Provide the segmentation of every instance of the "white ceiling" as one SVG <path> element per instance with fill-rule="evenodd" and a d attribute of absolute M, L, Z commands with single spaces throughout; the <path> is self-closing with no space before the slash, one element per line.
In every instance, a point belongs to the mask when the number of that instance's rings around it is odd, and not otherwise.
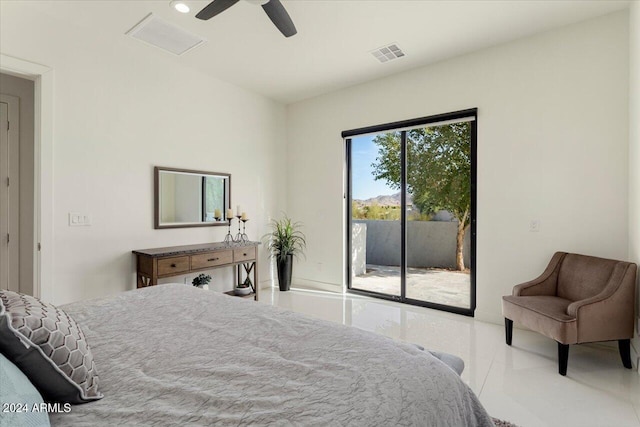
<path fill-rule="evenodd" d="M 151 12 L 207 39 L 204 45 L 174 59 L 224 80 L 285 103 L 289 103 L 421 66 L 554 28 L 606 14 L 628 7 L 629 1 L 531 0 L 491 1 L 479 0 L 451 1 L 399 0 L 282 0 L 298 30 L 298 34 L 290 38 L 283 37 L 260 7 L 243 1 L 208 21 L 197 20 L 194 15 L 209 2 L 198 0 L 185 0 L 192 7 L 189 14 L 180 14 L 169 7 L 169 0 L 86 1 L 58 1 L 24 2 L 24 7 L 37 7 L 74 26 L 83 26 L 101 34 L 103 38 L 122 37 L 126 31 Z M 393 42 L 397 43 L 406 53 L 406 57 L 381 64 L 369 52 L 374 49 Z M 139 45 L 139 49 L 156 49 L 131 38 L 130 43 Z M 158 49 L 158 55 L 172 55 Z"/>

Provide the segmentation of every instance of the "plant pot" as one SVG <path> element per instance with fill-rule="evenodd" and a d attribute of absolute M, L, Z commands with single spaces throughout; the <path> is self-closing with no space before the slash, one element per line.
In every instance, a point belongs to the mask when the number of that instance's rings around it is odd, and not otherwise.
<path fill-rule="evenodd" d="M 248 287 L 235 287 L 234 290 L 235 295 L 241 296 L 245 296 L 250 294 L 252 292 L 252 288 L 250 286 Z"/>
<path fill-rule="evenodd" d="M 251 286 L 249 286 L 245 288 L 240 288 L 236 286 L 237 287 L 233 288 L 233 292 L 235 295 L 242 296 L 249 295 L 249 294 L 254 291 L 251 288 Z"/>
<path fill-rule="evenodd" d="M 203 285 L 198 285 L 197 287 L 200 289 L 209 290 L 209 285 L 207 284 Z"/>
<path fill-rule="evenodd" d="M 288 255 L 283 259 L 277 258 L 277 272 L 280 291 L 287 291 L 290 289 L 292 274 L 293 259 L 293 255 Z"/>

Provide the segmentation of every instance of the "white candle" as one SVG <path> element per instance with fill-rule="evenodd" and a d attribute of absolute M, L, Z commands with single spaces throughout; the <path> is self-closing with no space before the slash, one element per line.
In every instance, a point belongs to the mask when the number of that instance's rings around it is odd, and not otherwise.
<path fill-rule="evenodd" d="M 232 209 L 227 209 L 227 220 L 231 220 L 233 217 L 233 213 Z"/>
<path fill-rule="evenodd" d="M 246 213 L 247 212 L 242 212 L 241 217 L 242 220 L 248 220 Z"/>
<path fill-rule="evenodd" d="M 221 213 L 220 209 L 215 209 L 214 214 L 214 218 L 219 218 L 221 217 Z"/>
<path fill-rule="evenodd" d="M 241 206 L 239 205 L 237 205 L 237 216 L 241 216 Z"/>

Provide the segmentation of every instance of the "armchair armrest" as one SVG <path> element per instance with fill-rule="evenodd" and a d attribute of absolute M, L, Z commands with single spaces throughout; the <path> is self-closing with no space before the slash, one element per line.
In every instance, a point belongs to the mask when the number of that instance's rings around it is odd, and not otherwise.
<path fill-rule="evenodd" d="M 612 273 L 606 285 L 602 291 L 596 295 L 591 297 L 571 303 L 567 308 L 567 314 L 577 318 L 581 311 L 588 307 L 591 310 L 601 310 L 596 306 L 600 304 L 602 312 L 608 311 L 605 305 L 607 300 L 614 296 L 625 282 L 624 280 L 630 270 L 633 277 L 632 283 L 635 284 L 635 264 L 632 264 L 624 262 L 619 262 L 614 268 Z M 616 310 L 621 308 L 617 306 L 612 306 L 611 309 Z"/>
<path fill-rule="evenodd" d="M 513 288 L 512 295 L 515 296 L 533 296 L 556 295 L 558 270 L 564 257 L 568 253 L 562 252 L 556 252 L 553 256 L 544 272 L 537 278 L 527 282 L 517 285 Z"/>

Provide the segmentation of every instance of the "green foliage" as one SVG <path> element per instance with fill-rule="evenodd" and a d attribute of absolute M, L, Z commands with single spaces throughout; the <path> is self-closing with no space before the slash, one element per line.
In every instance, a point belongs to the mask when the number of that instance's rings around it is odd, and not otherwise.
<path fill-rule="evenodd" d="M 365 218 L 365 214 L 364 209 L 361 209 L 358 203 L 354 201 L 352 201 L 352 205 L 351 214 L 353 219 L 363 219 Z"/>
<path fill-rule="evenodd" d="M 379 220 L 384 219 L 385 213 L 384 209 L 381 207 L 376 203 L 373 203 L 367 207 L 366 212 L 366 217 L 369 219 L 377 219 Z"/>
<path fill-rule="evenodd" d="M 386 206 L 388 205 L 381 206 L 375 202 L 370 205 L 360 207 L 355 200 L 352 204 L 352 218 L 355 219 L 382 220 L 400 220 L 401 214 L 401 210 L 399 206 Z"/>
<path fill-rule="evenodd" d="M 470 211 L 470 179 L 471 169 L 470 146 L 470 123 L 464 122 L 407 131 L 407 189 L 413 196 L 413 205 L 423 214 L 429 214 L 442 210 L 447 210 L 466 227 L 469 223 Z M 384 180 L 391 188 L 400 189 L 401 180 L 400 159 L 400 149 L 401 141 L 399 132 L 378 135 L 373 141 L 379 146 L 378 155 L 373 166 L 375 180 Z"/>
<path fill-rule="evenodd" d="M 410 221 L 431 221 L 433 218 L 433 213 L 428 212 L 424 213 L 423 213 L 418 210 L 413 210 L 407 213 L 407 220 Z"/>
<path fill-rule="evenodd" d="M 212 279 L 210 275 L 200 274 L 198 276 L 194 278 L 192 282 L 193 286 L 199 286 L 208 284 L 211 280 Z"/>
<path fill-rule="evenodd" d="M 298 222 L 293 222 L 288 216 L 284 215 L 283 219 L 277 220 L 275 219 L 270 222 L 271 232 L 264 236 L 262 240 L 267 240 L 266 244 L 270 254 L 270 256 L 279 260 L 284 260 L 289 255 L 298 256 L 303 255 L 306 248 L 306 239 L 304 235 L 300 230 L 302 224 Z"/>

